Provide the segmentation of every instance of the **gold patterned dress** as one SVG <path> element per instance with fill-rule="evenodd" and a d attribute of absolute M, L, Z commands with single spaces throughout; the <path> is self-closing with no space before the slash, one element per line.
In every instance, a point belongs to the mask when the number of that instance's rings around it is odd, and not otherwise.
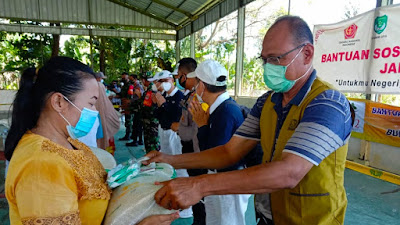
<path fill-rule="evenodd" d="M 107 208 L 111 192 L 106 183 L 106 172 L 96 157 L 87 146 L 80 142 L 69 138 L 68 140 L 77 150 L 73 150 L 65 148 L 42 136 L 33 133 L 29 131 L 22 138 L 17 145 L 10 163 L 5 185 L 6 195 L 9 205 L 11 225 L 20 224 L 88 224 L 98 225 L 101 224 Z"/>

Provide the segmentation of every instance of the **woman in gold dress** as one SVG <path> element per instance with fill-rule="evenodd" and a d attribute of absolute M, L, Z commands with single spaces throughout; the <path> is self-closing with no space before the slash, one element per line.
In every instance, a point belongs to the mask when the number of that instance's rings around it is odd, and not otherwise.
<path fill-rule="evenodd" d="M 98 85 L 93 72 L 89 67 L 73 59 L 65 57 L 53 57 L 40 69 L 32 68 L 25 70 L 21 77 L 20 88 L 17 93 L 13 105 L 12 124 L 6 142 L 5 154 L 10 163 L 5 188 L 10 210 L 10 221 L 12 225 L 17 224 L 87 224 L 100 225 L 106 212 L 111 192 L 106 183 L 106 172 L 100 163 L 88 147 L 76 139 L 88 133 L 98 115 L 95 104 L 99 94 Z M 179 216 L 178 214 L 152 216 L 143 220 L 140 224 L 169 224 Z"/>

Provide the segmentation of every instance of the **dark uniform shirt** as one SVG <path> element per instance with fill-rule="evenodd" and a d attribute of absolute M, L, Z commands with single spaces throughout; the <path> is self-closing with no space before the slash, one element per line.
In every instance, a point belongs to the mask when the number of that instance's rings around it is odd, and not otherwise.
<path fill-rule="evenodd" d="M 171 129 L 171 125 L 175 122 L 179 122 L 182 115 L 182 108 L 180 104 L 180 102 L 184 97 L 183 93 L 176 88 L 171 92 L 172 96 L 168 95 L 164 96 L 166 101 L 166 102 L 161 105 L 161 106 L 157 108 L 157 117 L 159 120 L 162 129 L 166 130 Z"/>

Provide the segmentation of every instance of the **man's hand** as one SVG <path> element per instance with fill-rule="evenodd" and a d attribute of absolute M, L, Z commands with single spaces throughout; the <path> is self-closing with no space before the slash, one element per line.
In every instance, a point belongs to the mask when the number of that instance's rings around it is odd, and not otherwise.
<path fill-rule="evenodd" d="M 165 98 L 162 96 L 160 92 L 157 92 L 156 95 L 155 95 L 158 106 L 160 106 L 164 103 L 166 102 Z"/>
<path fill-rule="evenodd" d="M 153 103 L 157 103 L 156 95 L 157 94 L 153 93 L 152 92 L 151 97 Z"/>
<path fill-rule="evenodd" d="M 191 178 L 178 178 L 173 180 L 157 183 L 156 184 L 164 185 L 154 196 L 155 201 L 161 206 L 167 209 L 185 209 L 197 203 L 204 197 L 202 194 L 201 182 L 199 182 L 199 177 L 193 177 Z"/>
<path fill-rule="evenodd" d="M 209 109 L 209 107 L 206 112 L 202 109 L 201 104 L 197 101 L 191 101 L 190 106 L 189 112 L 190 112 L 194 120 L 198 127 L 201 127 L 208 124 L 209 116 L 210 116 Z"/>
<path fill-rule="evenodd" d="M 179 122 L 175 122 L 171 124 L 171 128 L 174 132 L 178 132 L 179 128 Z"/>
<path fill-rule="evenodd" d="M 171 165 L 172 163 L 172 155 L 168 155 L 154 150 L 144 156 L 149 158 L 149 160 L 143 161 L 141 162 L 145 165 L 147 165 L 153 162 L 157 162 L 166 163 Z"/>
<path fill-rule="evenodd" d="M 138 225 L 156 225 L 154 224 L 161 225 L 170 225 L 174 220 L 179 218 L 179 212 L 176 212 L 172 214 L 160 215 L 156 215 L 150 216 L 142 220 Z"/>
<path fill-rule="evenodd" d="M 135 94 L 140 98 L 141 98 L 141 93 L 139 88 L 136 88 L 134 91 Z"/>

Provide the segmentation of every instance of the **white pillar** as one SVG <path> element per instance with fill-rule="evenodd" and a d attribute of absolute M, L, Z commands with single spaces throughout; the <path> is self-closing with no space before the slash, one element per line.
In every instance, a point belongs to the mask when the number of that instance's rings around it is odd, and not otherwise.
<path fill-rule="evenodd" d="M 180 45 L 181 41 L 179 40 L 177 40 L 175 45 L 176 59 L 177 64 L 180 59 L 182 57 L 180 56 L 181 54 L 180 49 Z"/>
<path fill-rule="evenodd" d="M 192 33 L 190 37 L 191 44 L 190 45 L 190 57 L 194 59 L 195 59 L 195 33 Z"/>
<path fill-rule="evenodd" d="M 234 97 L 236 101 L 241 94 L 242 79 L 243 73 L 243 66 L 244 48 L 245 19 L 245 7 L 242 7 L 238 9 L 237 31 L 237 36 L 236 57 L 236 65 L 235 84 L 235 88 Z"/>

